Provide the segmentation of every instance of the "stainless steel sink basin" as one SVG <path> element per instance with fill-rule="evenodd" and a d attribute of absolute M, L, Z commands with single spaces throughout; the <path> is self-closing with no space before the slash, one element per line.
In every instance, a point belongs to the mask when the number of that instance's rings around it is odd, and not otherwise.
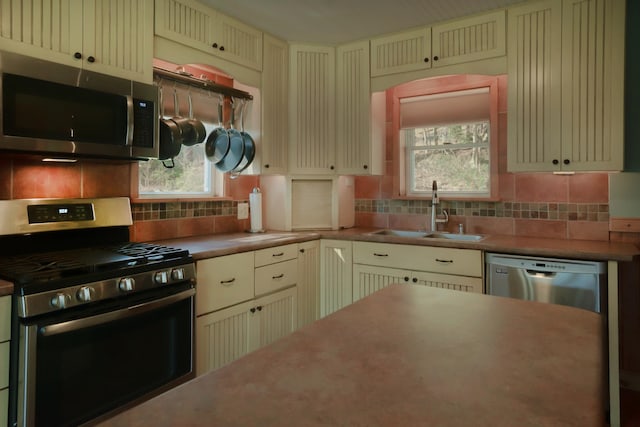
<path fill-rule="evenodd" d="M 461 234 L 442 232 L 438 232 L 434 233 L 421 231 L 406 230 L 388 229 L 382 229 L 368 234 L 374 235 L 389 236 L 412 238 L 420 238 L 441 239 L 461 241 L 479 241 L 481 240 L 486 236 L 474 234 Z"/>
<path fill-rule="evenodd" d="M 444 233 L 443 233 L 431 233 L 423 236 L 427 238 L 442 239 L 462 241 L 481 241 L 484 237 L 483 235 L 469 234 Z"/>
<path fill-rule="evenodd" d="M 382 229 L 368 234 L 387 236 L 405 237 L 416 238 L 422 238 L 428 236 L 428 232 L 418 231 L 404 230 L 386 229 Z"/>

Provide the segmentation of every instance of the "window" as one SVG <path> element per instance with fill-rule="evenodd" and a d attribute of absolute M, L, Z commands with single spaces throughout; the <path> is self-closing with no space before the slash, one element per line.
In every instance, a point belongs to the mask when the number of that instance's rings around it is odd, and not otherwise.
<path fill-rule="evenodd" d="M 485 78 L 474 86 L 470 84 L 465 87 L 458 86 L 449 91 L 445 85 L 433 79 L 429 83 L 413 84 L 397 91 L 395 96 L 399 104 L 398 130 L 400 147 L 400 183 L 399 194 L 414 197 L 431 197 L 432 181 L 437 181 L 440 195 L 461 198 L 490 198 L 498 187 L 491 179 L 497 169 L 496 161 L 497 145 L 497 85 L 494 78 Z M 440 82 L 446 82 L 446 78 L 440 78 Z"/>

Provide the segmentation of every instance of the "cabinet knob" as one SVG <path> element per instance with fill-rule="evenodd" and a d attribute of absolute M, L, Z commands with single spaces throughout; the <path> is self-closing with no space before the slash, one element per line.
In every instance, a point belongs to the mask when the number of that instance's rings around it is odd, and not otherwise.
<path fill-rule="evenodd" d="M 265 164 L 264 166 L 265 168 L 269 168 L 271 166 L 269 164 Z"/>
<path fill-rule="evenodd" d="M 414 277 L 412 280 L 413 283 L 417 283 L 418 281 L 418 279 Z"/>
<path fill-rule="evenodd" d="M 564 158 L 563 163 L 566 165 L 570 164 L 570 160 L 569 159 L 565 159 Z"/>
<path fill-rule="evenodd" d="M 87 59 L 88 62 L 93 63 L 96 61 L 95 57 L 91 56 L 90 55 Z"/>
<path fill-rule="evenodd" d="M 334 170 L 335 169 L 333 165 L 331 165 L 330 168 L 330 170 Z"/>
<path fill-rule="evenodd" d="M 219 49 L 221 51 L 225 51 L 225 50 L 224 46 L 220 46 Z"/>
<path fill-rule="evenodd" d="M 424 60 L 425 63 L 428 63 L 429 62 L 429 58 L 427 57 L 425 57 Z"/>
<path fill-rule="evenodd" d="M 73 55 L 75 59 L 80 59 L 82 58 L 82 54 L 79 52 L 75 52 L 74 55 Z"/>
<path fill-rule="evenodd" d="M 366 165 L 363 165 L 363 167 L 365 170 L 368 169 L 368 165 L 364 164 Z"/>
<path fill-rule="evenodd" d="M 256 312 L 256 308 L 251 308 L 250 311 L 251 313 L 255 313 Z"/>
<path fill-rule="evenodd" d="M 434 56 L 433 59 L 435 61 L 436 61 L 440 58 L 438 56 Z"/>
<path fill-rule="evenodd" d="M 304 253 L 306 251 L 304 249 L 300 249 L 299 251 L 300 253 Z"/>
<path fill-rule="evenodd" d="M 404 279 L 405 282 L 408 282 L 409 281 L 409 277 L 407 276 L 405 276 Z"/>
<path fill-rule="evenodd" d="M 554 165 L 558 165 L 559 164 L 559 160 L 557 159 L 553 159 L 552 162 Z"/>
<path fill-rule="evenodd" d="M 260 311 L 261 311 L 263 307 L 261 306 L 257 306 L 257 310 Z"/>
<path fill-rule="evenodd" d="M 218 48 L 218 44 L 214 42 L 212 45 L 213 48 Z"/>

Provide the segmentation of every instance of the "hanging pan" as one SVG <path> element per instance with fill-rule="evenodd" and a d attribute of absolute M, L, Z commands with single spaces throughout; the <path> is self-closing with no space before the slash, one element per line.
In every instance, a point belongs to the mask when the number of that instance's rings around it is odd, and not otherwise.
<path fill-rule="evenodd" d="M 249 133 L 245 132 L 244 127 L 244 121 L 247 103 L 244 99 L 242 101 L 240 113 L 241 130 L 240 133 L 242 136 L 244 144 L 244 152 L 243 157 L 240 163 L 233 171 L 235 173 L 239 173 L 246 169 L 250 165 L 254 159 L 256 149 L 255 142 Z"/>
<path fill-rule="evenodd" d="M 200 120 L 193 118 L 193 106 L 191 92 L 189 92 L 188 95 L 189 109 L 189 113 L 188 122 L 191 128 L 192 138 L 188 140 L 184 140 L 182 144 L 189 146 L 195 145 L 201 143 L 205 140 L 206 136 L 206 130 L 204 124 Z"/>
<path fill-rule="evenodd" d="M 209 161 L 216 164 L 222 160 L 227 154 L 229 152 L 230 144 L 229 136 L 227 131 L 224 127 L 223 110 L 224 99 L 221 94 L 218 104 L 218 120 L 219 122 L 218 127 L 213 130 L 209 135 L 205 144 L 205 152 Z"/>
<path fill-rule="evenodd" d="M 161 109 L 160 124 L 160 132 L 159 155 L 158 159 L 162 161 L 164 166 L 168 168 L 173 168 L 174 166 L 173 158 L 177 156 L 180 152 L 181 146 L 181 137 L 182 137 L 180 128 L 173 120 L 164 118 L 163 90 L 160 86 L 160 98 L 159 100 Z M 168 160 L 172 161 L 169 163 L 165 162 Z"/>
<path fill-rule="evenodd" d="M 232 99 L 231 108 L 231 116 L 230 129 L 228 129 L 229 141 L 229 150 L 222 160 L 215 165 L 217 169 L 223 172 L 230 172 L 237 168 L 243 158 L 245 146 L 243 137 L 239 131 L 234 128 L 235 114 L 235 103 Z"/>

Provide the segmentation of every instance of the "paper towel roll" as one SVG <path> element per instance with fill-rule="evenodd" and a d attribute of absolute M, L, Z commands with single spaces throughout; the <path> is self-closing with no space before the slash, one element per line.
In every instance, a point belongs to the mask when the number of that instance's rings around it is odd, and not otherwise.
<path fill-rule="evenodd" d="M 263 231 L 262 226 L 262 196 L 257 187 L 249 196 L 250 218 L 251 228 L 250 232 L 259 232 Z"/>

